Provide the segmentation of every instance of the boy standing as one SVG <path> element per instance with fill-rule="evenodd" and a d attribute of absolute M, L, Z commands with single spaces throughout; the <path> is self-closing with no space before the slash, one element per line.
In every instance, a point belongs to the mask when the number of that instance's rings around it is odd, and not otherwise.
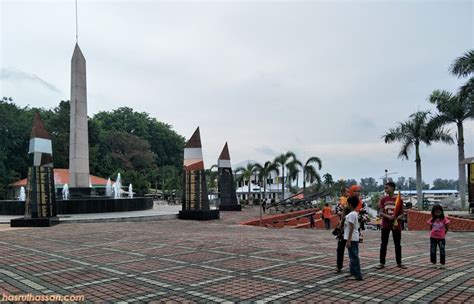
<path fill-rule="evenodd" d="M 403 214 L 403 202 L 400 203 L 402 207 L 400 216 L 394 218 L 395 204 L 397 197 L 394 193 L 396 185 L 392 182 L 386 182 L 384 189 L 387 195 L 383 198 L 381 200 L 379 204 L 379 213 L 382 218 L 381 225 L 381 236 L 380 259 L 380 264 L 375 268 L 380 269 L 385 267 L 387 248 L 390 233 L 391 231 L 395 247 L 396 263 L 399 268 L 406 269 L 407 267 L 402 264 L 401 235 L 401 224 L 399 218 L 401 218 Z"/>
<path fill-rule="evenodd" d="M 329 203 L 326 203 L 324 209 L 323 207 L 322 213 L 326 230 L 330 230 L 331 223 L 332 211 L 331 206 L 330 208 Z"/>
<path fill-rule="evenodd" d="M 363 280 L 361 271 L 360 267 L 359 252 L 359 227 L 358 214 L 355 210 L 359 203 L 359 199 L 356 197 L 349 197 L 347 201 L 350 212 L 345 218 L 344 229 L 344 240 L 346 240 L 346 247 L 348 250 L 350 262 L 350 272 L 352 276 L 350 279 L 357 280 Z"/>

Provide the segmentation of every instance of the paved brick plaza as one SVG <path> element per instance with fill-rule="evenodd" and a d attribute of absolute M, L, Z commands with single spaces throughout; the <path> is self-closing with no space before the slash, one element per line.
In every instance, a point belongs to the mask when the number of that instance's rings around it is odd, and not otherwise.
<path fill-rule="evenodd" d="M 87 301 L 223 302 L 259 301 L 304 302 L 352 302 L 401 301 L 474 302 L 474 233 L 449 233 L 447 241 L 447 270 L 430 269 L 428 232 L 404 232 L 402 237 L 404 262 L 409 268 L 405 270 L 394 267 L 393 244 L 389 244 L 388 265 L 384 270 L 374 270 L 378 263 L 379 233 L 374 231 L 366 232 L 366 241 L 361 246 L 361 259 L 365 280 L 361 282 L 346 280 L 347 273 L 334 274 L 336 242 L 328 231 L 299 229 L 269 229 L 237 225 L 241 220 L 255 216 L 256 209 L 247 209 L 241 213 L 221 212 L 221 221 L 201 222 L 171 220 L 154 222 L 63 224 L 50 228 L 13 230 L 0 228 L 0 292 L 14 294 L 84 294 Z"/>

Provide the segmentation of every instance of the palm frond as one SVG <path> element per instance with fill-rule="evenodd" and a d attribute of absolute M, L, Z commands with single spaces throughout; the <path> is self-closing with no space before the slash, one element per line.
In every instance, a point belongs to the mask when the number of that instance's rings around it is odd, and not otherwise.
<path fill-rule="evenodd" d="M 470 74 L 474 73 L 474 49 L 470 50 L 469 50 L 462 56 L 457 58 L 451 66 L 450 68 L 450 72 L 455 75 L 459 77 L 464 77 L 469 75 Z"/>
<path fill-rule="evenodd" d="M 395 141 L 400 141 L 402 140 L 407 136 L 402 132 L 401 127 L 402 126 L 397 126 L 399 127 L 389 129 L 389 131 L 384 135 L 381 137 L 383 138 L 385 143 L 391 143 Z"/>
<path fill-rule="evenodd" d="M 450 130 L 448 130 L 444 128 L 439 128 L 437 129 L 436 129 L 432 136 L 434 138 L 431 140 L 436 141 L 440 141 L 447 144 L 453 144 L 454 142 L 454 140 L 449 131 Z"/>
<path fill-rule="evenodd" d="M 428 98 L 429 102 L 436 105 L 436 104 L 443 103 L 452 98 L 454 96 L 449 91 L 443 90 L 436 90 L 432 92 Z"/>
<path fill-rule="evenodd" d="M 447 124 L 455 122 L 455 121 L 451 119 L 448 115 L 440 113 L 432 117 L 429 121 L 426 128 L 428 130 L 432 130 L 434 131 L 443 126 Z"/>
<path fill-rule="evenodd" d="M 409 153 L 411 150 L 414 144 L 412 141 L 408 140 L 407 140 L 404 142 L 403 143 L 399 153 L 398 158 L 403 158 L 408 160 L 409 158 Z"/>
<path fill-rule="evenodd" d="M 472 105 L 474 102 L 474 77 L 473 75 L 465 84 L 459 88 L 458 94 L 461 99 L 468 101 Z"/>
<path fill-rule="evenodd" d="M 316 163 L 318 164 L 318 168 L 320 171 L 322 167 L 322 163 L 320 158 L 318 157 L 312 156 L 314 157 L 310 157 L 307 161 L 306 160 L 305 167 L 311 164 L 312 163 Z"/>

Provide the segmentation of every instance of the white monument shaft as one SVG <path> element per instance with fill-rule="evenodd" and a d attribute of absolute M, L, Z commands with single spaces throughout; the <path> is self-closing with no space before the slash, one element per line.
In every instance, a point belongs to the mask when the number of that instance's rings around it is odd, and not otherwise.
<path fill-rule="evenodd" d="M 76 43 L 71 62 L 71 88 L 70 111 L 70 143 L 69 160 L 70 188 L 89 188 L 89 159 L 88 128 L 87 105 L 86 70 L 86 61 L 77 43 Z"/>

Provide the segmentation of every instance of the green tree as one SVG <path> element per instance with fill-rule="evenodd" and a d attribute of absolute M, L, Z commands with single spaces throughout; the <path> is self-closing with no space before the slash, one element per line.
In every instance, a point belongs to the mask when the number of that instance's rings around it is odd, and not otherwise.
<path fill-rule="evenodd" d="M 257 166 L 253 163 L 249 163 L 244 167 L 240 167 L 235 170 L 236 174 L 239 174 L 238 180 L 240 180 L 244 182 L 247 181 L 248 183 L 248 189 L 249 197 L 250 199 L 251 191 L 251 185 L 252 181 L 251 180 L 253 175 L 255 175 L 258 171 L 258 166 Z"/>
<path fill-rule="evenodd" d="M 366 194 L 379 191 L 378 190 L 377 186 L 378 187 L 376 179 L 372 177 L 367 177 L 369 178 L 361 178 L 360 185 L 364 194 Z"/>
<path fill-rule="evenodd" d="M 371 198 L 371 208 L 375 210 L 378 210 L 379 208 L 380 194 L 378 193 L 374 193 Z"/>
<path fill-rule="evenodd" d="M 294 188 L 295 189 L 294 194 L 298 190 L 299 184 L 299 175 L 303 166 L 302 162 L 299 160 L 295 158 L 294 158 L 287 164 L 288 174 L 288 181 L 287 179 L 288 187 L 290 188 L 292 187 L 291 182 L 296 180 L 296 184 Z"/>
<path fill-rule="evenodd" d="M 92 119 L 99 125 L 100 129 L 110 131 L 120 131 L 134 135 L 149 142 L 151 150 L 156 156 L 156 162 L 157 166 L 173 165 L 178 169 L 182 169 L 185 139 L 174 131 L 170 125 L 160 122 L 154 118 L 151 118 L 148 113 L 140 112 L 134 112 L 132 108 L 122 107 L 110 112 L 98 112 Z"/>
<path fill-rule="evenodd" d="M 459 77 L 466 77 L 472 74 L 474 74 L 474 49 L 471 49 L 466 52 L 462 56 L 457 58 L 451 66 L 450 69 L 451 73 Z"/>
<path fill-rule="evenodd" d="M 156 185 L 158 190 L 160 186 L 165 197 L 174 191 L 181 189 L 181 179 L 182 175 L 179 173 L 183 172 L 170 165 L 167 165 L 158 169 L 158 176 L 154 176 L 155 180 L 159 179 L 159 185 Z"/>
<path fill-rule="evenodd" d="M 306 182 L 308 182 L 311 184 L 316 181 L 317 181 L 318 185 L 321 185 L 321 178 L 318 172 L 319 169 L 320 171 L 322 167 L 322 163 L 319 157 L 313 156 L 308 159 L 303 167 L 303 193 L 306 194 Z M 317 168 L 312 164 L 317 164 Z"/>
<path fill-rule="evenodd" d="M 282 190 L 282 200 L 284 199 L 284 195 L 285 189 L 284 190 L 285 184 L 285 168 L 290 161 L 296 159 L 296 156 L 294 152 L 289 151 L 286 153 L 282 154 L 275 158 L 274 162 L 281 170 L 282 174 L 281 178 Z"/>
<path fill-rule="evenodd" d="M 264 198 L 267 198 L 266 194 L 266 190 L 267 182 L 272 173 L 274 173 L 279 174 L 278 165 L 270 161 L 266 161 L 263 166 L 259 164 L 255 164 L 256 170 L 258 172 L 259 180 L 261 180 L 263 184 L 264 192 Z"/>
<path fill-rule="evenodd" d="M 444 179 L 438 178 L 433 181 L 433 187 L 430 188 L 433 190 L 453 190 L 458 189 L 458 181 L 450 179 Z"/>
<path fill-rule="evenodd" d="M 409 116 L 408 120 L 402 123 L 399 123 L 397 127 L 390 129 L 383 137 L 385 143 L 401 142 L 402 146 L 398 156 L 400 158 L 410 159 L 408 155 L 413 147 L 415 148 L 416 178 L 416 184 L 418 201 L 422 196 L 422 175 L 420 149 L 420 144 L 425 143 L 428 147 L 433 142 L 441 141 L 450 144 L 454 141 L 447 131 L 440 126 L 430 122 L 430 111 L 419 111 Z"/>
<path fill-rule="evenodd" d="M 218 166 L 215 164 L 210 167 L 210 168 L 205 170 L 206 180 L 208 189 L 210 192 L 215 191 L 217 191 L 217 186 L 218 170 Z"/>
<path fill-rule="evenodd" d="M 13 103 L 13 98 L 3 97 L 0 101 L 0 198 L 6 198 L 6 190 L 9 184 L 14 182 L 22 178 L 26 177 L 27 169 L 29 165 L 28 156 L 29 143 L 34 113 L 37 109 L 32 109 L 28 107 L 19 107 Z"/>
<path fill-rule="evenodd" d="M 456 125 L 457 129 L 457 134 L 456 134 L 458 150 L 458 174 L 460 189 L 460 195 L 462 208 L 464 208 L 466 203 L 466 166 L 463 162 L 465 157 L 464 144 L 465 146 L 464 135 L 464 126 L 463 124 L 466 120 L 474 118 L 474 99 L 464 97 L 460 94 L 455 94 L 445 91 L 436 90 L 429 96 L 429 101 L 434 104 L 439 112 L 433 119 L 434 123 L 442 125 L 447 125 L 453 123 Z"/>
<path fill-rule="evenodd" d="M 327 188 L 328 186 L 328 188 L 333 186 L 334 184 L 335 183 L 333 178 L 331 174 L 329 173 L 327 173 L 323 175 L 323 183 Z"/>
<path fill-rule="evenodd" d="M 69 168 L 69 157 L 70 113 L 70 105 L 69 101 L 61 101 L 59 105 L 51 110 L 45 111 L 42 117 L 44 121 L 46 129 L 48 130 L 51 136 L 53 148 L 54 166 L 57 168 Z"/>

